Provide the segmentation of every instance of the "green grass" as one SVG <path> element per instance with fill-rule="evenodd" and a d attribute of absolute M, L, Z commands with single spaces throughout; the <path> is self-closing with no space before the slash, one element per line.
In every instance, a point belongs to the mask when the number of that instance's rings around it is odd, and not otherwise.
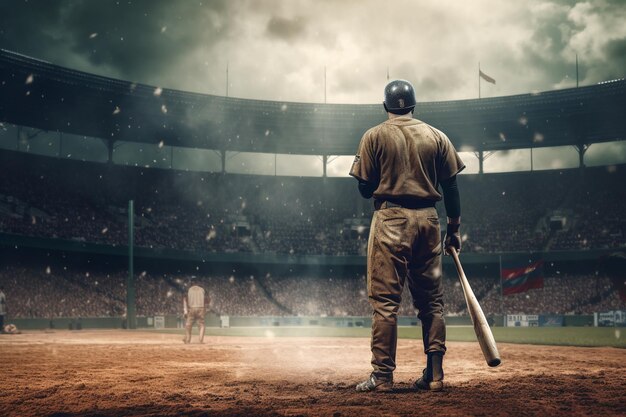
<path fill-rule="evenodd" d="M 626 328 L 578 327 L 524 327 L 512 328 L 496 327 L 492 329 L 497 343 L 537 344 L 546 345 L 587 346 L 605 346 L 626 348 Z M 255 327 L 213 328 L 208 327 L 206 331 L 206 335 L 225 336 L 283 337 L 370 337 L 370 328 L 306 327 L 277 327 L 259 328 Z M 448 326 L 447 331 L 447 340 L 452 341 L 476 341 L 476 336 L 472 327 L 462 327 Z M 399 338 L 421 339 L 421 327 L 399 327 Z M 182 329 L 166 329 L 161 332 L 184 334 Z"/>
<path fill-rule="evenodd" d="M 549 345 L 584 346 L 606 346 L 626 348 L 626 328 L 580 327 L 521 327 L 515 328 L 497 327 L 492 329 L 496 341 L 502 343 L 532 344 Z M 449 340 L 460 341 L 475 341 L 476 337 L 473 328 L 469 327 L 453 327 L 448 329 Z"/>

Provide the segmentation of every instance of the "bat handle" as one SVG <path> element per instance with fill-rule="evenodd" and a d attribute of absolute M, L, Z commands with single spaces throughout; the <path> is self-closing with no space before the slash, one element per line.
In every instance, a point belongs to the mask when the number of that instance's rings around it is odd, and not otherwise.
<path fill-rule="evenodd" d="M 458 272 L 460 273 L 463 271 L 459 258 L 457 250 L 452 246 L 450 246 L 446 248 L 451 255 L 453 259 Z"/>

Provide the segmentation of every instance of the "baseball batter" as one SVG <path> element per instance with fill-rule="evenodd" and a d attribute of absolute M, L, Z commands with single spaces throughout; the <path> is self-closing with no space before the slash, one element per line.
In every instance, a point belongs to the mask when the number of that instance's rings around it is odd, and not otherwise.
<path fill-rule="evenodd" d="M 397 316 L 404 284 L 408 282 L 414 305 L 422 324 L 424 351 L 427 357 L 426 366 L 421 377 L 415 383 L 415 388 L 438 391 L 443 388 L 443 359 L 446 349 L 445 341 L 446 335 L 443 315 L 441 258 L 442 248 L 439 221 L 435 205 L 443 196 L 448 220 L 444 248 L 453 247 L 460 251 L 460 200 L 455 176 L 465 167 L 447 136 L 433 127 L 412 117 L 416 101 L 413 87 L 408 81 L 397 80 L 389 83 L 385 89 L 384 107 L 388 115 L 388 120 L 370 129 L 363 135 L 350 174 L 359 181 L 358 188 L 364 198 L 374 198 L 375 211 L 372 219 L 368 244 L 367 275 L 368 298 L 373 309 L 371 344 L 373 371 L 369 378 L 356 386 L 357 391 L 391 390 L 393 386 L 393 373 L 396 367 Z"/>
<path fill-rule="evenodd" d="M 197 284 L 196 280 L 192 280 L 191 284 L 192 284 L 183 298 L 183 309 L 186 317 L 185 330 L 185 337 L 183 340 L 185 344 L 190 343 L 193 324 L 197 321 L 199 328 L 199 343 L 203 343 L 205 331 L 205 323 L 206 307 L 208 304 L 208 297 L 204 289 Z"/>

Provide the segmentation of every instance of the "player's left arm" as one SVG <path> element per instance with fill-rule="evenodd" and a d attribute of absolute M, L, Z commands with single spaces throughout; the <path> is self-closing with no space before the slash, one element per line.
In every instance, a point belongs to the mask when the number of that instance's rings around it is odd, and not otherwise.
<path fill-rule="evenodd" d="M 443 192 L 445 209 L 446 209 L 447 219 L 447 229 L 444 241 L 444 250 L 447 255 L 447 247 L 454 247 L 459 253 L 462 245 L 460 236 L 461 210 L 460 197 L 456 178 L 456 174 L 440 183 Z"/>
<path fill-rule="evenodd" d="M 360 180 L 359 179 L 358 185 L 358 189 L 363 198 L 368 199 L 372 197 L 374 192 L 377 188 L 377 185 L 373 184 L 373 183 Z"/>
<path fill-rule="evenodd" d="M 460 199 L 457 182 L 457 176 L 465 167 L 465 165 L 459 156 L 449 138 L 439 130 L 432 128 L 433 132 L 439 141 L 440 151 L 437 177 L 442 188 L 445 206 L 448 219 L 446 236 L 444 242 L 444 253 L 447 254 L 447 247 L 453 247 L 460 252 L 461 248 L 460 225 L 460 218 L 461 214 Z"/>

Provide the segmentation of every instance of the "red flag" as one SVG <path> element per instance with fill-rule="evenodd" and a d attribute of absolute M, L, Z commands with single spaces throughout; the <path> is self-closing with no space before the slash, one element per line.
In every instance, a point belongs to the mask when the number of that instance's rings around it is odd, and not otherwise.
<path fill-rule="evenodd" d="M 543 267 L 544 261 L 540 259 L 538 260 L 525 260 L 526 259 L 512 259 L 502 262 L 501 269 L 502 289 L 503 295 L 508 295 L 525 292 L 531 289 L 538 289 L 543 288 L 544 284 L 543 273 Z"/>
<path fill-rule="evenodd" d="M 491 77 L 487 75 L 480 70 L 479 71 L 479 76 L 486 81 L 493 84 L 496 84 L 496 80 Z"/>

